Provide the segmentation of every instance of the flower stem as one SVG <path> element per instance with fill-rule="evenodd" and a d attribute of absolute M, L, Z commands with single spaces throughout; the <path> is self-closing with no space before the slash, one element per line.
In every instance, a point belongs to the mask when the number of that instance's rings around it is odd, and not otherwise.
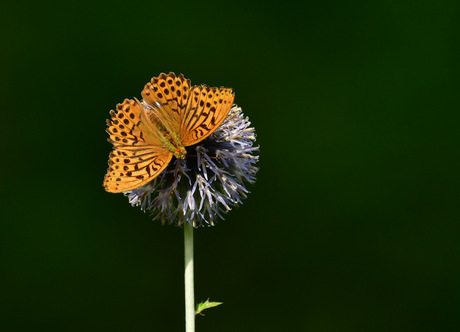
<path fill-rule="evenodd" d="M 195 311 L 194 288 L 194 274 L 193 251 L 193 226 L 186 221 L 184 224 L 184 250 L 185 272 L 184 276 L 185 284 L 185 312 L 186 332 L 195 332 Z"/>

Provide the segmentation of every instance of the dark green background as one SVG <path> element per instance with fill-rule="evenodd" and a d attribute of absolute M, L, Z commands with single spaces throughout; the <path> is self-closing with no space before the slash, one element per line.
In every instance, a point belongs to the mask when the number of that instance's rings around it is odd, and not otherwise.
<path fill-rule="evenodd" d="M 195 231 L 196 300 L 215 299 L 225 303 L 197 320 L 197 331 L 460 331 L 459 119 L 460 27 L 458 1 L 444 2 L 415 1 L 333 2 L 193 2 L 183 3 L 164 1 L 89 2 L 71 1 L 58 3 L 42 2 L 3 5 L 1 16 L 1 170 L 2 185 L 0 259 L 1 330 L 8 331 L 183 331 L 183 230 L 154 222 L 120 195 L 107 194 L 101 187 L 111 146 L 106 142 L 105 123 L 109 111 L 125 98 L 139 97 L 143 84 L 162 72 L 184 73 L 195 84 L 233 87 L 237 102 L 255 125 L 261 147 L 258 180 L 247 200 L 214 227 Z"/>

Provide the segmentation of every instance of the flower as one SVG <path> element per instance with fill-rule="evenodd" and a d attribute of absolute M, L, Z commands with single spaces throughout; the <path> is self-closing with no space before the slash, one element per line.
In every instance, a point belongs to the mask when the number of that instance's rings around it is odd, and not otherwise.
<path fill-rule="evenodd" d="M 259 151 L 259 146 L 253 146 L 256 139 L 255 129 L 251 125 L 248 118 L 244 116 L 240 107 L 234 105 L 220 127 L 212 134 L 202 141 L 195 145 L 186 147 L 187 153 L 186 160 L 174 159 L 162 173 L 144 186 L 125 192 L 132 206 L 140 206 L 144 212 L 151 211 L 154 220 L 160 220 L 164 223 L 176 223 L 181 226 L 186 221 L 194 226 L 211 226 L 235 205 L 240 204 L 249 192 L 245 185 L 254 183 L 258 167 L 254 166 L 259 161 L 259 156 L 253 154 Z"/>

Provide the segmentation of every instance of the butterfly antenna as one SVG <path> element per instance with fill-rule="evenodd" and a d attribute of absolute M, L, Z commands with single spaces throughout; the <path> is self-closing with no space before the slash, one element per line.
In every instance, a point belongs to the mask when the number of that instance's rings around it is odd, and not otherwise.
<path fill-rule="evenodd" d="M 221 160 L 220 159 L 222 158 L 218 157 L 214 157 L 208 156 L 208 158 L 213 159 Z M 189 157 L 199 157 L 196 155 L 186 155 Z"/>

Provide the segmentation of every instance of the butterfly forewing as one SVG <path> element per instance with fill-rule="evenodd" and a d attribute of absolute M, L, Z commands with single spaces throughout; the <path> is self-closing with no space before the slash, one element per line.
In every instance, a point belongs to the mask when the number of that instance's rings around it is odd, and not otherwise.
<path fill-rule="evenodd" d="M 142 95 L 146 104 L 151 107 L 162 124 L 164 126 L 170 131 L 177 133 L 179 132 L 181 120 L 181 115 L 182 111 L 186 105 L 190 91 L 190 80 L 185 79 L 181 73 L 177 78 L 174 73 L 170 73 L 167 75 L 163 73 L 158 77 L 152 78 L 151 82 L 147 83 L 142 91 Z"/>
<path fill-rule="evenodd" d="M 180 137 L 184 146 L 189 146 L 198 143 L 210 135 L 220 126 L 227 116 L 234 100 L 234 95 L 231 89 L 222 87 L 220 88 L 211 88 L 203 85 L 193 87 L 187 104 L 181 117 Z"/>
<path fill-rule="evenodd" d="M 108 127 L 107 131 L 110 136 L 109 140 L 114 146 L 114 150 L 110 153 L 109 160 L 109 167 L 104 180 L 104 186 L 107 191 L 115 193 L 131 190 L 146 184 L 159 174 L 168 164 L 173 154 L 166 148 L 155 141 L 152 137 L 158 137 L 158 133 L 155 133 L 155 127 L 152 127 L 147 130 L 142 127 L 141 120 L 144 109 L 140 103 L 136 101 L 127 99 L 121 104 L 117 105 L 117 112 L 111 111 L 111 120 L 108 121 Z"/>

